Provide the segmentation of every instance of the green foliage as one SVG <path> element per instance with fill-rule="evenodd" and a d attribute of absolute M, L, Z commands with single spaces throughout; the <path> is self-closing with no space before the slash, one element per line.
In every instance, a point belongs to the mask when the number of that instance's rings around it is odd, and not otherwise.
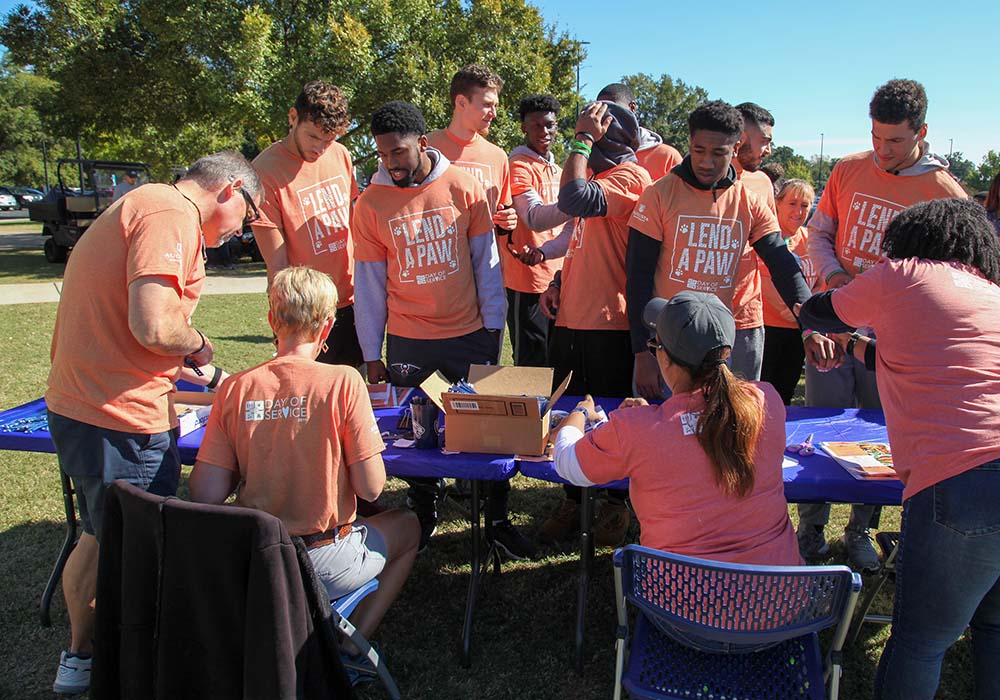
<path fill-rule="evenodd" d="M 58 133 L 83 136 L 87 156 L 144 160 L 163 178 L 171 165 L 187 163 L 202 154 L 224 148 L 240 148 L 250 157 L 286 132 L 287 112 L 303 83 L 317 78 L 336 83 L 347 93 L 355 120 L 344 141 L 362 163 L 374 153 L 366 128 L 372 111 L 389 99 L 406 99 L 422 109 L 431 127 L 445 126 L 451 113 L 447 90 L 453 73 L 469 62 L 488 64 L 507 81 L 501 99 L 501 114 L 490 137 L 505 149 L 521 139 L 514 114 L 518 99 L 528 92 L 551 92 L 567 105 L 572 104 L 575 67 L 582 57 L 581 44 L 545 24 L 537 8 L 521 0 L 334 0 L 309 5 L 272 0 L 236 0 L 226 3 L 194 3 L 189 0 L 40 0 L 33 9 L 19 5 L 0 26 L 0 39 L 18 64 L 29 66 L 53 85 L 52 107 Z"/>
<path fill-rule="evenodd" d="M 965 158 L 961 151 L 956 151 L 948 156 L 949 166 L 949 170 L 955 178 L 962 182 L 966 181 L 976 168 L 975 164 L 971 161 Z"/>
<path fill-rule="evenodd" d="M 780 163 L 784 168 L 785 172 L 784 179 L 802 179 L 807 181 L 811 184 L 815 185 L 815 177 L 816 170 L 810 166 L 809 161 L 801 155 L 796 153 L 790 146 L 777 146 L 773 148 L 772 154 L 766 159 L 766 162 L 775 162 Z"/>
<path fill-rule="evenodd" d="M 665 142 L 675 147 L 683 153 L 687 153 L 689 137 L 687 122 L 689 114 L 700 104 L 708 99 L 708 92 L 701 87 L 689 85 L 666 74 L 662 74 L 658 80 L 645 73 L 624 76 L 621 81 L 631 89 L 636 101 L 636 113 L 640 124 L 659 134 Z"/>
<path fill-rule="evenodd" d="M 50 149 L 50 164 L 54 158 L 70 154 L 73 144 L 65 140 L 59 143 L 53 143 L 42 115 L 49 105 L 56 89 L 55 83 L 11 63 L 5 54 L 0 60 L 0 184 L 37 186 L 44 183 L 44 174 L 41 145 L 44 140 Z"/>
<path fill-rule="evenodd" d="M 989 189 L 993 180 L 1000 172 L 1000 153 L 991 149 L 983 158 L 980 164 L 971 171 L 962 183 L 972 192 L 982 191 Z"/>

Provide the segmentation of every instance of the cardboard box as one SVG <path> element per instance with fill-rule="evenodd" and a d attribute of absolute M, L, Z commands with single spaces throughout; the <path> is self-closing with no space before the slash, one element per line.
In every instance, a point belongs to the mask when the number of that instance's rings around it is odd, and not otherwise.
<path fill-rule="evenodd" d="M 541 455 L 545 452 L 549 433 L 551 408 L 563 394 L 571 379 L 571 373 L 550 396 L 553 374 L 552 368 L 510 367 L 483 365 L 471 365 L 468 381 L 476 388 L 477 394 L 453 393 L 449 391 L 451 384 L 442 374 L 436 373 L 422 383 L 421 387 L 432 401 L 445 413 L 445 447 L 448 451 L 532 455 Z M 537 396 L 550 398 L 546 410 L 541 413 Z"/>
<path fill-rule="evenodd" d="M 174 408 L 178 418 L 179 430 L 179 436 L 184 436 L 206 425 L 210 414 L 215 394 L 206 392 L 175 391 L 174 396 Z"/>

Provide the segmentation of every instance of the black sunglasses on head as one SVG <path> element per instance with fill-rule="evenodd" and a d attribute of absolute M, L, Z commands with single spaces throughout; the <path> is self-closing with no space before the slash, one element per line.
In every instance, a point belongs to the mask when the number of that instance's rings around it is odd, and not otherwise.
<path fill-rule="evenodd" d="M 248 225 L 258 221 L 261 217 L 260 212 L 249 193 L 242 185 L 239 190 L 245 201 L 247 208 L 243 224 Z"/>

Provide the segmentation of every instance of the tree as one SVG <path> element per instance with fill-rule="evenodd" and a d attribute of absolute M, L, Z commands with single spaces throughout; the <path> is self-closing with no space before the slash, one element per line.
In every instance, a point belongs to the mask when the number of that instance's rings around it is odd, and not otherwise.
<path fill-rule="evenodd" d="M 949 170 L 955 178 L 961 182 L 965 181 L 975 169 L 975 164 L 971 161 L 966 159 L 961 151 L 955 151 L 948 157 L 949 165 Z"/>
<path fill-rule="evenodd" d="M 0 38 L 15 60 L 56 84 L 55 112 L 61 133 L 83 136 L 88 153 L 146 160 L 161 177 L 170 166 L 223 147 L 238 147 L 251 156 L 286 132 L 287 112 L 304 81 L 319 78 L 338 84 L 348 95 L 355 121 L 344 142 L 362 162 L 374 152 L 367 134 L 371 112 L 389 99 L 407 99 L 422 109 L 431 128 L 444 125 L 449 118 L 448 85 L 454 72 L 470 61 L 488 64 L 506 80 L 500 112 L 511 115 L 519 98 L 527 92 L 551 92 L 566 104 L 573 104 L 573 72 L 582 55 L 582 45 L 545 24 L 538 10 L 523 0 L 331 0 L 310 4 L 280 0 L 234 0 L 224 3 L 201 3 L 183 0 L 40 0 L 34 10 L 22 5 L 9 14 L 0 29 Z M 521 138 L 515 120 L 498 119 L 491 137 L 506 148 Z"/>
<path fill-rule="evenodd" d="M 970 191 L 974 192 L 988 190 L 993 180 L 1000 171 L 1000 153 L 991 149 L 983 158 L 979 166 L 974 169 L 963 183 Z"/>
<path fill-rule="evenodd" d="M 73 145 L 65 140 L 57 143 L 50 137 L 42 114 L 47 110 L 56 86 L 53 82 L 40 77 L 10 62 L 6 55 L 0 58 L 0 183 L 37 186 L 44 182 L 43 141 L 48 148 L 50 161 L 69 152 Z"/>
<path fill-rule="evenodd" d="M 680 80 L 675 80 L 665 73 L 656 81 L 650 74 L 640 73 L 624 76 L 621 81 L 632 90 L 636 101 L 636 113 L 640 124 L 659 134 L 663 140 L 683 152 L 687 152 L 689 137 L 687 122 L 689 114 L 700 104 L 708 100 L 708 92 L 701 87 L 688 85 Z"/>
<path fill-rule="evenodd" d="M 767 162 L 779 162 L 783 167 L 785 172 L 784 179 L 801 179 L 805 180 L 811 184 L 814 184 L 814 179 L 815 171 L 810 165 L 806 158 L 798 154 L 789 146 L 775 146 L 771 155 L 767 158 Z"/>

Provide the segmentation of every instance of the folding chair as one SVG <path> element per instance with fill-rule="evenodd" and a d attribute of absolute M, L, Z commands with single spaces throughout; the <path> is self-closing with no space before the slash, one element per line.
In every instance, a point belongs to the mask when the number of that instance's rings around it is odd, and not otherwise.
<path fill-rule="evenodd" d="M 781 700 L 825 697 L 824 682 L 829 683 L 829 699 L 838 698 L 842 648 L 861 585 L 861 577 L 844 566 L 802 567 L 748 566 L 691 558 L 629 544 L 614 555 L 618 619 L 615 699 L 620 700 L 623 687 L 631 698 L 740 699 Z M 836 630 L 824 666 L 816 631 L 836 625 Z M 634 632 L 630 634 L 626 602 L 637 608 Z"/>
<path fill-rule="evenodd" d="M 894 581 L 896 569 L 895 563 L 901 532 L 886 531 L 877 533 L 875 538 L 877 544 L 883 555 L 883 562 L 874 582 L 866 588 L 865 594 L 858 605 L 857 613 L 848 636 L 847 644 L 853 644 L 859 635 L 862 625 L 867 622 L 872 622 L 885 625 L 892 623 L 892 615 L 868 614 L 870 609 L 877 595 L 887 581 Z"/>
<path fill-rule="evenodd" d="M 351 640 L 359 649 L 370 665 L 358 664 L 342 658 L 345 667 L 366 675 L 378 677 L 392 700 L 399 700 L 400 692 L 384 661 L 379 654 L 348 619 L 350 615 L 362 599 L 377 590 L 379 583 L 377 579 L 372 579 L 356 590 L 331 602 L 334 618 L 341 632 Z"/>

